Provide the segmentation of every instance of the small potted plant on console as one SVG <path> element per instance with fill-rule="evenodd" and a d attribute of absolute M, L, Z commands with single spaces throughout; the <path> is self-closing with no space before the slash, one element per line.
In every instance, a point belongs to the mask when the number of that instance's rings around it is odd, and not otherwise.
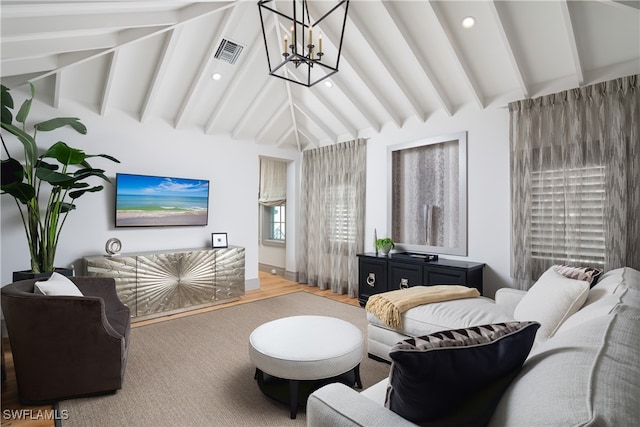
<path fill-rule="evenodd" d="M 395 245 L 392 239 L 387 237 L 388 238 L 385 238 L 377 239 L 375 244 L 376 246 L 376 250 L 380 252 L 384 256 L 388 255 L 391 250 L 395 248 Z"/>

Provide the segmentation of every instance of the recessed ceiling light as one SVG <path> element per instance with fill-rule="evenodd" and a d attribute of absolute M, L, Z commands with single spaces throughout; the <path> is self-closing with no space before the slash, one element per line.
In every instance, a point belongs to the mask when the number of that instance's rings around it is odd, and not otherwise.
<path fill-rule="evenodd" d="M 468 29 L 472 28 L 475 24 L 475 18 L 468 16 L 469 17 L 465 17 L 462 21 L 462 27 L 466 29 Z"/>
<path fill-rule="evenodd" d="M 327 88 L 329 88 L 333 87 L 333 83 L 331 81 L 327 80 L 326 79 L 325 83 L 324 83 Z"/>
<path fill-rule="evenodd" d="M 217 81 L 218 80 L 219 80 L 223 77 L 220 75 L 222 74 L 216 73 L 212 75 L 212 79 Z"/>

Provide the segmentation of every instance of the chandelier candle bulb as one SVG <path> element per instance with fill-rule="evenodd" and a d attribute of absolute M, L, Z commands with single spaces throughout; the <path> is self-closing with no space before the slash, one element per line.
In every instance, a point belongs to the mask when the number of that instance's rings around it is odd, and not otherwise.
<path fill-rule="evenodd" d="M 288 37 L 286 34 L 284 37 L 284 47 L 283 51 L 285 54 L 288 50 Z"/>
<path fill-rule="evenodd" d="M 320 33 L 319 35 L 318 44 L 319 42 L 318 50 L 321 54 L 322 50 L 322 33 Z"/>

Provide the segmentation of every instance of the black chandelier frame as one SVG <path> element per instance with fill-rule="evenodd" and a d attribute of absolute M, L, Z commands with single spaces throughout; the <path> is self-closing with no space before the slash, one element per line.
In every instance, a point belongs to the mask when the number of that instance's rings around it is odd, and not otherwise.
<path fill-rule="evenodd" d="M 275 4 L 275 0 L 260 0 L 258 4 L 262 30 L 270 75 L 307 87 L 311 87 L 337 73 L 340 59 L 348 11 L 349 0 L 338 0 L 335 6 L 312 24 L 310 18 L 307 0 L 291 0 L 293 4 L 293 12 L 290 16 L 272 7 L 271 4 Z M 319 45 L 317 51 L 312 39 L 304 38 L 307 31 L 318 26 L 321 22 L 343 5 L 345 7 L 335 66 L 322 62 L 323 55 L 321 37 L 319 35 Z M 281 55 L 285 58 L 273 68 L 267 40 L 267 32 L 265 28 L 265 18 L 263 14 L 263 10 L 271 12 L 290 21 L 292 26 L 291 35 L 292 40 L 288 44 L 286 35 L 284 45 L 286 49 Z M 300 80 L 276 73 L 290 64 L 294 64 L 295 68 L 306 67 L 305 80 Z M 322 67 L 327 73 L 313 81 L 311 73 L 314 66 Z M 301 9 L 301 16 L 298 15 L 298 9 Z"/>

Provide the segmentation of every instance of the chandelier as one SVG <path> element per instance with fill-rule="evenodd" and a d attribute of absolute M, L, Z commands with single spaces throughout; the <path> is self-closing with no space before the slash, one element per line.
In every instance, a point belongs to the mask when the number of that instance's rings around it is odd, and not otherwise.
<path fill-rule="evenodd" d="M 347 15 L 349 1 L 319 1 L 314 3 L 314 10 L 310 12 L 307 0 L 263 0 L 258 2 L 261 23 L 270 75 L 277 77 L 308 87 L 312 86 L 338 72 L 338 68 Z M 328 31 L 332 31 L 340 25 L 338 42 L 334 45 L 326 42 L 323 46 L 323 32 L 326 36 Z M 338 31 L 329 34 L 337 41 Z M 273 18 L 273 23 L 265 20 Z M 275 36 L 271 35 L 275 29 Z M 319 17 L 313 20 L 314 15 Z"/>

